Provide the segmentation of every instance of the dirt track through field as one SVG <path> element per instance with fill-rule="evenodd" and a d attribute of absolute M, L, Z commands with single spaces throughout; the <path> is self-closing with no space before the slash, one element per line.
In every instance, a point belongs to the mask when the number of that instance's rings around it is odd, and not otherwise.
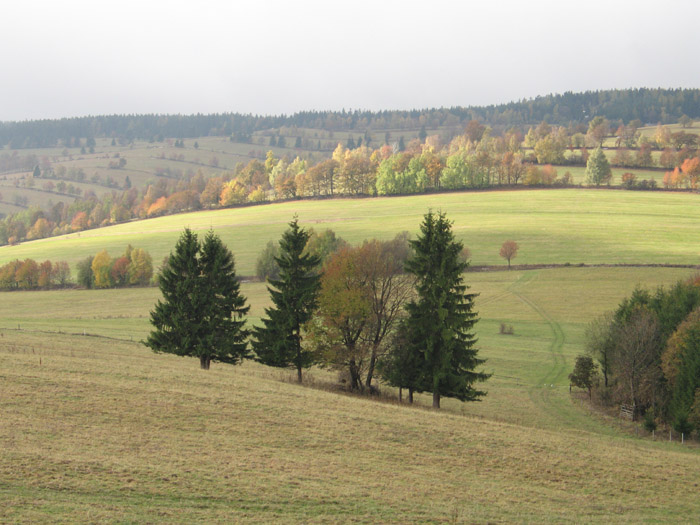
<path fill-rule="evenodd" d="M 569 389 L 565 379 L 569 368 L 564 352 L 564 345 L 566 341 L 566 336 L 559 322 L 535 301 L 524 293 L 525 289 L 537 279 L 539 271 L 526 272 L 516 281 L 507 288 L 509 292 L 535 311 L 550 328 L 552 338 L 548 350 L 551 361 L 545 372 L 529 389 L 529 396 L 536 408 L 543 412 L 546 420 L 551 420 L 553 424 L 561 429 L 567 429 L 608 434 L 615 434 L 616 430 L 607 425 L 601 424 L 580 408 L 574 405 L 569 394 Z"/>

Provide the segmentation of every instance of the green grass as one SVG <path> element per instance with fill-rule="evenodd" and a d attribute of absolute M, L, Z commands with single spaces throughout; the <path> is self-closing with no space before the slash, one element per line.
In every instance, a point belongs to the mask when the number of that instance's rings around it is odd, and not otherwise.
<path fill-rule="evenodd" d="M 200 232 L 213 228 L 235 254 L 239 275 L 253 275 L 256 258 L 267 242 L 278 240 L 294 215 L 298 214 L 302 225 L 320 230 L 330 228 L 353 244 L 372 237 L 386 239 L 403 230 L 416 233 L 423 215 L 430 209 L 445 211 L 454 224 L 455 235 L 471 249 L 473 265 L 505 264 L 498 254 L 502 242 L 511 238 L 519 243 L 521 249 L 513 263 L 649 263 L 700 264 L 700 230 L 697 226 L 700 215 L 697 195 L 691 194 L 569 189 L 436 194 L 405 197 L 298 201 L 243 208 L 199 212 L 138 221 L 0 248 L 0 264 L 19 258 L 67 260 L 72 264 L 105 248 L 114 256 L 120 255 L 128 243 L 149 250 L 157 264 L 170 252 L 185 226 Z"/>
<path fill-rule="evenodd" d="M 700 503 L 693 490 L 700 464 L 696 448 L 631 437 L 622 426 L 590 415 L 584 404 L 570 398 L 565 377 L 580 346 L 584 323 L 601 310 L 611 308 L 640 281 L 663 285 L 690 274 L 688 270 L 670 269 L 570 268 L 521 272 L 469 273 L 466 278 L 481 295 L 477 300 L 479 345 L 494 375 L 485 385 L 489 395 L 480 403 L 445 402 L 442 412 L 429 411 L 430 398 L 420 395 L 414 408 L 293 385 L 290 374 L 248 362 L 238 367 L 216 364 L 205 373 L 194 359 L 154 354 L 134 341 L 148 330 L 146 314 L 157 294 L 153 289 L 83 292 L 5 293 L 0 308 L 0 412 L 9 425 L 0 425 L 0 521 L 11 522 L 353 522 L 662 522 L 684 521 L 700 512 Z M 32 331 L 65 328 L 69 319 L 90 320 L 91 331 L 117 339 Z M 266 299 L 262 284 L 243 286 L 259 313 Z M 319 385 L 334 378 L 333 373 L 314 369 L 306 380 Z M 514 336 L 498 335 L 500 321 L 514 325 Z M 11 330 L 16 319 L 21 319 L 23 331 Z M 36 311 L 49 310 L 44 320 Z"/>
<path fill-rule="evenodd" d="M 658 186 L 661 188 L 664 172 L 653 170 L 648 170 L 637 168 L 612 168 L 613 177 L 610 185 L 617 186 L 621 185 L 622 175 L 629 172 L 635 174 L 638 180 L 655 180 Z M 573 177 L 574 184 L 586 185 L 586 166 L 556 166 L 558 178 L 562 176 L 568 171 Z"/>
<path fill-rule="evenodd" d="M 0 418 L 0 458 L 0 522 L 399 522 L 681 522 L 700 513 L 696 490 L 700 461 L 697 447 L 634 436 L 631 425 L 590 411 L 582 395 L 570 395 L 567 378 L 576 355 L 582 352 L 585 326 L 593 317 L 613 308 L 637 286 L 667 285 L 696 273 L 693 269 L 564 267 L 526 271 L 468 272 L 465 277 L 477 297 L 479 350 L 493 376 L 483 385 L 489 394 L 478 404 L 444 399 L 442 412 L 430 411 L 430 397 L 418 394 L 414 408 L 326 391 L 336 372 L 315 368 L 306 375 L 308 387 L 293 385 L 293 373 L 248 362 L 236 367 L 215 363 L 209 372 L 199 370 L 197 359 L 154 354 L 139 343 L 149 332 L 149 313 L 160 294 L 157 288 L 0 293 Z M 331 228 L 353 243 L 369 237 L 389 238 L 404 229 L 414 232 L 427 208 L 446 210 L 458 236 L 472 248 L 474 264 L 499 264 L 498 247 L 508 237 L 522 245 L 516 263 L 585 262 L 696 263 L 698 240 L 696 195 L 682 194 L 557 190 L 469 193 L 379 199 L 306 201 L 159 218 L 0 249 L 0 262 L 23 257 L 76 260 L 106 247 L 116 256 L 128 242 L 149 249 L 156 261 L 171 249 L 185 224 L 202 232 L 212 226 L 235 252 L 240 274 L 251 274 L 256 254 L 269 239 L 277 239 L 295 212 L 306 227 Z M 263 283 L 243 282 L 242 291 L 252 304 L 250 323 L 257 323 L 269 299 Z M 514 335 L 499 335 L 500 323 L 514 326 Z"/>

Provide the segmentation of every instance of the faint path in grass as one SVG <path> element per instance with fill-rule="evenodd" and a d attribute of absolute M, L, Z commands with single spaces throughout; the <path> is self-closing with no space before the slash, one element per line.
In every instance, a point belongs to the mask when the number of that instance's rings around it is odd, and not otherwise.
<path fill-rule="evenodd" d="M 522 276 L 508 287 L 508 291 L 535 311 L 550 328 L 552 340 L 548 348 L 550 362 L 544 374 L 529 389 L 528 394 L 535 407 L 542 411 L 545 420 L 550 422 L 552 426 L 557 428 L 592 432 L 609 435 L 621 435 L 616 429 L 597 420 L 589 413 L 574 405 L 569 394 L 567 378 L 569 369 L 564 352 L 564 344 L 566 340 L 566 335 L 559 322 L 535 301 L 522 291 L 537 279 L 539 271 L 524 272 Z"/>

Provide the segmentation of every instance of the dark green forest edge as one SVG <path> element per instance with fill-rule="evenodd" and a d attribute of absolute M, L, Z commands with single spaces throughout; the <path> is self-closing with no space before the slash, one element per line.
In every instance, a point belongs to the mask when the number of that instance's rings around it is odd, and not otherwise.
<path fill-rule="evenodd" d="M 40 188 L 76 200 L 52 204 L 45 209 L 27 208 L 0 220 L 0 245 L 70 233 L 131 220 L 189 211 L 254 204 L 301 198 L 390 195 L 527 186 L 532 187 L 571 186 L 574 182 L 567 166 L 586 166 L 586 183 L 597 187 L 611 184 L 612 167 L 666 170 L 662 185 L 669 189 L 695 189 L 700 175 L 698 136 L 683 129 L 673 133 L 661 123 L 676 122 L 690 128 L 693 118 L 700 116 L 700 90 L 653 90 L 641 89 L 556 95 L 491 107 L 375 112 L 309 112 L 277 117 L 243 115 L 147 116 L 110 116 L 0 124 L 0 142 L 13 148 L 59 145 L 94 150 L 96 136 L 126 145 L 135 140 L 161 141 L 168 137 L 224 136 L 235 142 L 246 142 L 257 129 L 269 130 L 269 147 L 279 146 L 297 134 L 294 153 L 277 156 L 272 152 L 226 171 L 161 171 L 143 188 L 132 187 L 128 175 L 121 186 L 112 179 L 109 192 L 101 196 L 73 185 L 91 180 L 84 170 L 53 165 L 48 156 L 39 159 L 36 154 L 3 153 L 0 157 L 0 172 L 24 171 L 27 175 L 15 180 L 15 187 Z M 322 147 L 321 142 L 303 138 L 307 128 L 360 131 L 355 139 L 351 134 L 344 143 L 337 143 L 315 164 L 300 147 Z M 650 190 L 659 186 L 655 179 L 642 179 L 627 171 L 620 179 L 625 189 Z M 419 129 L 416 139 L 392 141 L 390 130 Z M 648 122 L 659 123 L 654 136 L 642 135 L 638 129 Z M 125 157 L 110 161 L 115 174 L 127 164 Z M 293 134 L 285 138 L 272 126 L 285 126 Z M 603 142 L 613 137 L 616 146 L 603 151 Z M 178 138 L 175 145 L 184 149 L 184 138 Z"/>
<path fill-rule="evenodd" d="M 69 137 L 95 138 L 100 137 L 121 137 L 132 140 L 161 140 L 165 137 L 188 138 L 213 135 L 222 136 L 234 135 L 239 142 L 256 131 L 291 126 L 339 131 L 362 131 L 374 129 L 417 129 L 423 126 L 430 128 L 465 125 L 469 120 L 479 120 L 499 132 L 514 126 L 526 126 L 545 121 L 553 125 L 565 126 L 587 122 L 595 116 L 603 116 L 610 120 L 639 120 L 644 123 L 674 123 L 683 115 L 693 118 L 700 118 L 700 89 L 641 89 L 591 91 L 583 93 L 552 94 L 532 99 L 481 107 L 461 107 L 372 112 L 363 110 L 335 111 L 307 111 L 288 116 L 264 116 L 229 113 L 202 115 L 117 115 L 0 123 L 0 146 L 9 145 L 12 149 L 50 147 Z"/>

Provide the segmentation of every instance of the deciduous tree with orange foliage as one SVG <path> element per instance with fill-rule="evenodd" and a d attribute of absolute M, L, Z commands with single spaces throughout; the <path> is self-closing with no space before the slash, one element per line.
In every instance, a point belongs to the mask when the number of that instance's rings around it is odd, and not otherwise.
<path fill-rule="evenodd" d="M 508 270 L 511 266 L 511 259 L 516 258 L 519 248 L 517 242 L 510 240 L 506 240 L 502 245 L 499 252 L 500 256 L 506 259 L 508 263 Z"/>

